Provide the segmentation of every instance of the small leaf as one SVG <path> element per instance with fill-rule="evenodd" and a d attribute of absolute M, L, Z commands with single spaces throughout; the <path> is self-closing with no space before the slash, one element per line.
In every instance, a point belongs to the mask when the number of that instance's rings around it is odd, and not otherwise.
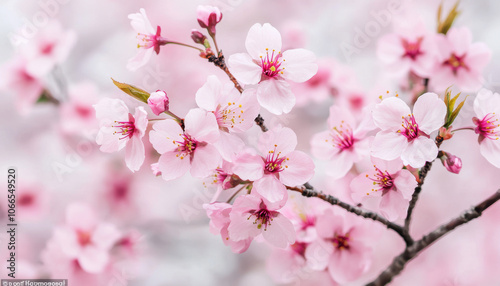
<path fill-rule="evenodd" d="M 438 25 L 437 32 L 439 33 L 446 34 L 453 24 L 453 23 L 456 18 L 460 13 L 461 12 L 457 10 L 458 8 L 459 2 L 458 0 L 448 14 L 445 20 L 441 22 L 441 19 L 442 5 L 439 6 L 438 11 Z"/>
<path fill-rule="evenodd" d="M 124 92 L 138 100 L 142 102 L 147 103 L 147 99 L 149 98 L 150 94 L 147 92 L 141 89 L 129 84 L 123 83 L 118 82 L 111 78 L 114 84 L 120 89 Z"/>

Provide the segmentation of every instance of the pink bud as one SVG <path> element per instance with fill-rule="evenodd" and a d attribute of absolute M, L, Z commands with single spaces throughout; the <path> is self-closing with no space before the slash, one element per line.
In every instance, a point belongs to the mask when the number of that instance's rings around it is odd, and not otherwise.
<path fill-rule="evenodd" d="M 197 18 L 198 22 L 202 28 L 207 28 L 212 35 L 215 34 L 215 25 L 220 22 L 222 18 L 222 14 L 218 8 L 213 6 L 208 6 L 200 5 L 197 9 Z"/>
<path fill-rule="evenodd" d="M 165 91 L 158 90 L 155 92 L 151 93 L 147 101 L 154 114 L 157 115 L 165 111 L 168 111 L 169 107 L 169 100 Z"/>
<path fill-rule="evenodd" d="M 460 158 L 456 156 L 446 152 L 444 152 L 444 155 L 440 158 L 443 164 L 447 170 L 453 173 L 458 174 L 459 174 L 460 171 L 462 167 L 462 162 Z"/>
<path fill-rule="evenodd" d="M 155 163 L 151 164 L 151 169 L 154 175 L 156 176 L 160 176 L 162 174 L 159 168 L 159 164 L 158 163 Z"/>
<path fill-rule="evenodd" d="M 198 31 L 193 29 L 191 33 L 191 37 L 195 43 L 202 44 L 204 44 L 206 39 L 206 36 L 202 34 L 202 33 Z"/>

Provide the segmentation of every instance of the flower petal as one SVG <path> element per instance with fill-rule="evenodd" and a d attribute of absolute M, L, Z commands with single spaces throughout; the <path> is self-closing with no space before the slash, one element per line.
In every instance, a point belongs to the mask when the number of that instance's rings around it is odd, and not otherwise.
<path fill-rule="evenodd" d="M 203 146 L 198 146 L 195 151 L 191 163 L 191 175 L 195 177 L 202 178 L 206 177 L 215 169 L 221 164 L 221 157 L 219 153 L 215 147 L 211 145 L 207 145 Z"/>
<path fill-rule="evenodd" d="M 158 167 L 161 172 L 163 179 L 167 181 L 172 180 L 178 178 L 182 176 L 189 170 L 190 166 L 189 158 L 182 158 L 175 152 L 166 152 L 160 156 L 158 163 Z"/>
<path fill-rule="evenodd" d="M 257 92 L 257 98 L 261 106 L 268 110 L 270 112 L 276 115 L 280 115 L 283 113 L 289 113 L 292 109 L 295 104 L 296 99 L 293 93 L 292 93 L 290 85 L 284 80 L 269 79 L 263 81 L 258 85 Z"/>
<path fill-rule="evenodd" d="M 390 221 L 394 221 L 400 218 L 405 218 L 409 204 L 409 200 L 404 199 L 402 194 L 394 190 L 390 190 L 385 194 L 383 195 L 379 205 L 381 214 Z"/>
<path fill-rule="evenodd" d="M 246 39 L 245 44 L 247 51 L 253 59 L 260 61 L 260 56 L 266 56 L 266 49 L 271 53 L 273 50 L 277 52 L 281 50 L 282 44 L 281 40 L 281 36 L 278 30 L 268 23 L 266 23 L 263 25 L 256 23 L 250 29 L 247 35 Z"/>
<path fill-rule="evenodd" d="M 394 184 L 397 189 L 402 195 L 404 199 L 409 200 L 412 198 L 412 195 L 414 191 L 417 186 L 417 182 L 415 177 L 410 171 L 406 170 L 400 170 L 393 178 L 393 180 Z"/>
<path fill-rule="evenodd" d="M 411 113 L 410 109 L 405 102 L 398 98 L 394 97 L 390 97 L 385 99 L 380 103 L 376 105 L 374 109 L 372 114 L 375 125 L 383 130 L 387 130 L 396 131 L 401 128 L 402 118 L 407 116 Z"/>
<path fill-rule="evenodd" d="M 133 136 L 127 143 L 125 151 L 125 161 L 128 168 L 133 172 L 138 171 L 142 165 L 144 161 L 145 157 L 145 153 L 144 144 L 139 136 Z"/>
<path fill-rule="evenodd" d="M 486 138 L 480 143 L 479 149 L 481 154 L 481 155 L 493 165 L 498 168 L 500 168 L 500 140 L 493 140 Z"/>
<path fill-rule="evenodd" d="M 398 133 L 393 131 L 383 131 L 377 133 L 373 141 L 372 146 L 372 156 L 386 160 L 393 160 L 401 156 L 401 155 L 408 145 L 408 142 L 406 138 Z"/>
<path fill-rule="evenodd" d="M 424 166 L 426 161 L 431 161 L 436 158 L 438 153 L 438 149 L 436 145 L 433 140 L 423 136 L 420 136 L 409 143 L 407 148 L 403 152 L 401 155 L 401 160 L 402 158 L 404 164 L 412 166 L 414 168 L 420 168 Z"/>
<path fill-rule="evenodd" d="M 285 156 L 288 158 L 282 163 L 285 164 L 285 169 L 279 174 L 279 178 L 282 183 L 288 186 L 295 186 L 303 184 L 310 180 L 314 174 L 314 170 L 315 166 L 311 158 L 303 152 L 299 151 L 294 151 Z"/>
<path fill-rule="evenodd" d="M 274 205 L 278 205 L 286 201 L 287 197 L 286 187 L 273 175 L 264 175 L 262 178 L 254 182 L 252 191 L 255 191 L 265 199 Z"/>
<path fill-rule="evenodd" d="M 272 245 L 279 248 L 286 248 L 288 244 L 293 244 L 295 241 L 295 237 L 296 235 L 294 227 L 291 221 L 282 214 L 278 214 L 277 216 L 272 219 L 272 221 L 263 232 L 263 236 L 266 240 L 268 242 Z"/>
<path fill-rule="evenodd" d="M 420 96 L 417 100 L 414 106 L 413 110 L 413 114 L 418 125 L 418 128 L 427 134 L 429 134 L 434 131 L 440 128 L 444 124 L 444 120 L 447 112 L 446 106 L 443 100 L 439 99 L 437 94 L 429 92 Z"/>
<path fill-rule="evenodd" d="M 206 82 L 196 93 L 196 102 L 199 107 L 207 111 L 215 111 L 218 103 L 218 99 L 221 95 L 223 87 L 219 79 L 216 76 L 212 75 L 207 78 Z"/>
<path fill-rule="evenodd" d="M 283 53 L 283 62 L 282 60 L 283 73 L 282 75 L 285 79 L 300 83 L 308 80 L 316 74 L 318 70 L 318 66 L 316 62 L 316 58 L 313 52 L 303 49 L 291 49 L 293 50 L 288 50 Z"/>
<path fill-rule="evenodd" d="M 153 124 L 153 130 L 149 134 L 149 139 L 152 144 L 154 148 L 158 153 L 162 154 L 167 152 L 176 150 L 178 146 L 175 142 L 178 141 L 183 141 L 183 138 L 180 136 L 184 133 L 182 129 L 178 123 L 171 119 L 165 119 L 157 122 Z"/>
<path fill-rule="evenodd" d="M 185 123 L 185 129 L 186 133 L 193 137 L 198 141 L 210 143 L 216 142 L 219 138 L 219 131 L 217 121 L 214 114 L 210 112 L 207 112 L 201 109 L 197 108 L 195 109 L 191 109 L 186 116 L 184 121 Z"/>
<path fill-rule="evenodd" d="M 238 54 L 234 54 L 230 56 L 228 62 L 228 66 L 230 70 L 233 74 L 237 80 L 243 84 L 257 84 L 261 80 L 262 72 L 262 68 L 257 64 L 253 61 L 249 54 L 239 53 Z"/>

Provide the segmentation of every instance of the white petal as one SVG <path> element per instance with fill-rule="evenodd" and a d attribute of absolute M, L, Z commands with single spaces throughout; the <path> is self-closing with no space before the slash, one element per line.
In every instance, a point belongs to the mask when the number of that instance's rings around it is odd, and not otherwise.
<path fill-rule="evenodd" d="M 286 81 L 282 80 L 269 79 L 261 82 L 258 87 L 257 92 L 257 98 L 261 106 L 268 110 L 270 112 L 276 115 L 280 115 L 283 113 L 289 113 L 292 109 L 295 104 L 296 99 L 291 90 L 290 85 Z"/>
<path fill-rule="evenodd" d="M 206 82 L 196 93 L 196 102 L 199 107 L 207 111 L 215 111 L 218 103 L 218 99 L 221 95 L 222 90 L 223 86 L 219 79 L 216 76 L 212 75 L 207 78 Z"/>
<path fill-rule="evenodd" d="M 418 125 L 420 130 L 428 134 L 440 128 L 444 124 L 444 120 L 447 111 L 445 103 L 440 99 L 438 98 L 437 94 L 428 92 L 420 96 L 417 100 L 414 106 L 413 114 Z"/>
<path fill-rule="evenodd" d="M 308 80 L 317 73 L 318 67 L 314 53 L 308 50 L 302 49 L 291 49 L 293 50 L 288 50 L 283 53 L 283 57 L 282 66 L 284 68 L 282 76 L 287 79 L 296 82 L 304 82 Z"/>
<path fill-rule="evenodd" d="M 436 145 L 433 140 L 423 136 L 420 136 L 409 143 L 407 148 L 403 152 L 401 156 L 402 160 L 405 165 L 409 165 L 415 168 L 419 168 L 424 166 L 426 161 L 431 161 L 436 158 L 438 153 L 438 149 Z"/>
<path fill-rule="evenodd" d="M 398 133 L 393 131 L 383 131 L 377 133 L 372 144 L 372 156 L 386 160 L 393 160 L 399 158 L 408 145 L 408 142 L 406 138 Z"/>
<path fill-rule="evenodd" d="M 244 84 L 257 84 L 261 79 L 262 74 L 262 70 L 261 66 L 254 62 L 250 56 L 250 55 L 242 53 L 237 53 L 239 54 L 234 54 L 229 57 L 228 64 L 229 69 L 233 74 L 238 81 Z"/>
<path fill-rule="evenodd" d="M 264 56 L 266 53 L 266 48 L 271 53 L 274 49 L 276 52 L 281 51 L 281 45 L 282 45 L 280 32 L 268 23 L 266 23 L 263 25 L 256 23 L 250 29 L 247 36 L 245 44 L 247 51 L 254 60 L 260 60 L 260 56 Z"/>
<path fill-rule="evenodd" d="M 411 114 L 410 109 L 405 102 L 398 98 L 394 97 L 389 98 L 385 99 L 380 103 L 376 105 L 373 111 L 373 118 L 375 125 L 383 130 L 389 130 L 396 131 L 401 128 L 402 118 L 407 116 Z"/>

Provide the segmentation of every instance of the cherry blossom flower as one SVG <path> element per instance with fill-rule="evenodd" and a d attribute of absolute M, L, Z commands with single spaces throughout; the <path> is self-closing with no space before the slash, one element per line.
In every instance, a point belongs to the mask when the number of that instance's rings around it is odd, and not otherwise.
<path fill-rule="evenodd" d="M 369 172 L 364 172 L 352 180 L 351 187 L 353 200 L 358 203 L 370 198 L 381 198 L 379 204 L 380 211 L 383 216 L 389 220 L 393 221 L 406 216 L 408 206 L 414 190 L 417 186 L 417 182 L 415 177 L 410 171 L 403 169 L 403 164 L 400 158 L 390 161 L 386 161 L 375 158 L 371 158 L 374 164 L 374 170 Z"/>
<path fill-rule="evenodd" d="M 435 36 L 427 31 L 422 21 L 417 21 L 403 27 L 396 27 L 396 33 L 388 34 L 380 38 L 377 45 L 377 56 L 381 62 L 385 65 L 388 71 L 393 74 L 407 75 L 410 71 L 421 77 L 429 77 L 433 70 L 436 60 L 436 56 Z"/>
<path fill-rule="evenodd" d="M 155 115 L 159 115 L 165 111 L 169 111 L 169 99 L 165 91 L 160 90 L 156 90 L 158 91 L 151 93 L 147 101 L 148 104 L 152 110 Z"/>
<path fill-rule="evenodd" d="M 68 96 L 70 100 L 61 102 L 60 106 L 61 122 L 61 127 L 65 132 L 74 133 L 81 133 L 82 131 L 90 130 L 96 126 L 96 117 L 94 108 L 91 105 L 97 101 L 98 90 L 94 84 L 87 82 L 69 86 Z"/>
<path fill-rule="evenodd" d="M 290 86 L 287 80 L 295 82 L 304 82 L 311 78 L 317 71 L 318 67 L 316 63 L 314 54 L 310 51 L 303 49 L 293 49 L 281 52 L 282 45 L 280 33 L 274 27 L 267 23 L 263 25 L 257 23 L 251 27 L 247 36 L 245 43 L 248 54 L 242 53 L 231 55 L 228 62 L 230 70 L 239 81 L 244 84 L 258 84 L 257 89 L 257 98 L 260 104 L 272 113 L 277 115 L 290 112 L 295 104 L 295 97 L 291 91 Z"/>
<path fill-rule="evenodd" d="M 472 34 L 468 28 L 463 27 L 461 28 L 451 28 L 446 35 L 438 34 L 436 40 L 439 54 L 438 61 L 430 81 L 431 85 L 438 90 L 443 90 L 454 84 L 464 91 L 475 91 L 480 88 L 483 81 L 482 72 L 484 68 L 490 60 L 491 56 L 491 50 L 483 43 L 472 43 Z"/>
<path fill-rule="evenodd" d="M 131 21 L 131 25 L 137 33 L 138 45 L 139 50 L 135 57 L 131 58 L 128 62 L 127 69 L 134 71 L 143 66 L 149 61 L 154 51 L 158 55 L 160 51 L 160 46 L 166 44 L 166 40 L 161 37 L 161 29 L 158 25 L 156 31 L 151 24 L 146 14 L 145 10 L 141 8 L 139 13 L 128 14 L 128 17 Z"/>
<path fill-rule="evenodd" d="M 440 158 L 441 161 L 444 167 L 450 172 L 457 174 L 461 171 L 462 166 L 462 162 L 460 158 L 452 154 L 446 152 L 442 152 L 445 153 Z"/>
<path fill-rule="evenodd" d="M 65 225 L 55 229 L 53 239 L 58 245 L 64 255 L 71 259 L 75 259 L 84 271 L 91 273 L 99 273 L 103 271 L 110 261 L 110 250 L 122 235 L 114 225 L 107 223 L 99 222 L 93 211 L 85 205 L 76 203 L 68 206 L 66 213 L 66 218 Z"/>
<path fill-rule="evenodd" d="M 222 20 L 222 14 L 218 8 L 214 6 L 203 5 L 199 5 L 197 9 L 197 18 L 199 25 L 203 28 L 207 28 L 210 34 L 214 35 L 216 32 L 215 26 L 218 23 Z"/>
<path fill-rule="evenodd" d="M 220 165 L 221 159 L 219 152 L 213 145 L 219 138 L 219 134 L 217 122 L 214 114 L 206 112 L 201 109 L 192 109 L 187 114 L 185 120 L 185 132 L 175 120 L 168 119 L 157 122 L 153 125 L 153 129 L 150 133 L 150 141 L 158 152 L 162 154 L 158 162 L 158 167 L 164 180 L 170 180 L 181 177 L 190 169 L 191 175 L 202 178 L 208 176 L 210 172 Z"/>
<path fill-rule="evenodd" d="M 387 98 L 375 106 L 372 114 L 375 125 L 381 129 L 375 136 L 372 146 L 372 156 L 390 161 L 400 157 L 405 165 L 409 165 L 415 168 L 419 168 L 424 166 L 425 162 L 434 160 L 437 157 L 438 149 L 434 141 L 428 137 L 433 131 L 437 130 L 444 124 L 444 120 L 446 113 L 446 107 L 443 101 L 434 93 L 425 93 L 418 98 L 411 113 L 410 109 L 405 102 L 396 97 Z"/>
<path fill-rule="evenodd" d="M 353 164 L 361 160 L 369 154 L 369 138 L 365 138 L 366 132 L 365 128 L 360 124 L 358 128 L 356 121 L 350 112 L 344 108 L 333 106 L 330 109 L 330 115 L 328 119 L 329 130 L 317 134 L 311 139 L 312 153 L 316 158 L 321 159 L 330 160 L 326 172 L 335 179 L 341 178 L 352 168 Z"/>
<path fill-rule="evenodd" d="M 244 142 L 237 136 L 230 133 L 242 133 L 251 128 L 254 124 L 254 119 L 259 114 L 260 108 L 255 97 L 255 91 L 251 89 L 245 91 L 241 94 L 236 90 L 232 84 L 223 85 L 216 76 L 209 76 L 206 83 L 197 91 L 196 96 L 197 105 L 201 108 L 215 115 L 220 132 L 220 139 L 215 145 L 224 159 L 228 161 L 232 161 L 235 155 L 245 147 Z"/>
<path fill-rule="evenodd" d="M 308 266 L 312 269 L 319 271 L 327 269 L 331 277 L 341 285 L 358 278 L 367 271 L 371 263 L 372 257 L 372 248 L 369 246 L 374 237 L 372 224 L 355 215 L 349 214 L 342 215 L 336 214 L 330 209 L 317 218 L 316 226 L 319 239 L 309 245 L 305 252 L 305 256 L 307 260 Z"/>
<path fill-rule="evenodd" d="M 314 175 L 314 164 L 310 158 L 303 152 L 294 150 L 297 144 L 297 137 L 293 131 L 289 128 L 278 126 L 273 129 L 265 133 L 260 136 L 259 150 L 264 156 L 257 155 L 244 152 L 237 156 L 234 163 L 233 172 L 242 179 L 254 181 L 252 190 L 258 193 L 271 203 L 285 202 L 287 198 L 286 186 L 297 186 L 305 183 Z"/>
<path fill-rule="evenodd" d="M 38 77 L 43 76 L 50 72 L 57 65 L 65 61 L 76 41 L 76 33 L 72 31 L 65 31 L 60 23 L 56 22 L 50 22 L 45 28 L 41 30 L 29 45 L 24 45 L 22 51 L 28 61 L 27 64 L 27 69 L 30 74 Z"/>
<path fill-rule="evenodd" d="M 109 153 L 118 151 L 126 147 L 125 161 L 128 168 L 134 172 L 140 168 L 145 158 L 145 150 L 142 138 L 145 134 L 148 122 L 147 114 L 142 106 L 136 107 L 134 115 L 130 114 L 128 108 L 123 101 L 116 99 L 104 98 L 98 104 L 94 105 L 96 112 L 96 116 L 100 123 L 100 129 L 96 139 L 97 144 L 101 145 L 100 150 Z"/>
<path fill-rule="evenodd" d="M 229 215 L 232 210 L 232 205 L 225 203 L 212 203 L 210 204 L 204 204 L 203 206 L 207 213 L 207 215 L 210 219 L 210 230 L 213 234 L 217 235 L 221 235 L 222 240 L 226 246 L 229 246 L 234 253 L 242 253 L 246 251 L 250 245 L 253 238 L 248 238 L 236 241 L 232 240 L 229 236 L 228 229 L 230 223 L 230 219 Z"/>
<path fill-rule="evenodd" d="M 500 139 L 499 141 L 500 133 L 500 94 L 484 89 L 481 89 L 478 93 L 474 101 L 474 110 L 476 115 L 473 119 L 473 121 L 476 126 L 475 131 L 479 136 L 478 140 L 480 147 L 480 154 L 484 157 L 493 165 L 498 168 L 500 168 Z"/>
<path fill-rule="evenodd" d="M 40 78 L 30 73 L 27 68 L 28 63 L 26 59 L 21 57 L 19 57 L 10 61 L 3 66 L 0 73 L 0 89 L 4 91 L 10 91 L 15 97 L 15 107 L 23 115 L 27 114 L 35 104 L 42 94 L 44 89 L 44 84 Z"/>
<path fill-rule="evenodd" d="M 237 198 L 230 213 L 230 223 L 228 228 L 229 238 L 235 241 L 240 241 L 255 237 L 262 234 L 263 238 L 272 245 L 279 248 L 285 248 L 286 246 L 295 242 L 295 231 L 293 225 L 288 218 L 287 218 L 278 211 L 280 207 L 270 205 L 265 203 L 261 197 L 253 195 L 245 195 Z"/>

